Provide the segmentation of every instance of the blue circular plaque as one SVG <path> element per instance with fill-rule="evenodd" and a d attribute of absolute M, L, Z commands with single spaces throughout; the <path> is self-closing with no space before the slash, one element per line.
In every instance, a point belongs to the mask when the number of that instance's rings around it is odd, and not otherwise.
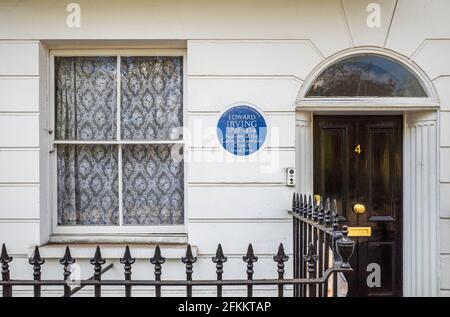
<path fill-rule="evenodd" d="M 266 122 L 262 114 L 253 107 L 245 104 L 241 104 L 232 107 L 223 113 L 220 118 L 217 125 L 217 132 L 219 141 L 225 150 L 235 155 L 244 156 L 251 154 L 259 150 L 266 140 L 267 132 L 267 127 Z"/>

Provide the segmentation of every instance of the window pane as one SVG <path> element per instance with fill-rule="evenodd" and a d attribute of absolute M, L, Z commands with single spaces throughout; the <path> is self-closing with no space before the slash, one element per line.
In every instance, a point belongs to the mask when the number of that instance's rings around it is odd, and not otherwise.
<path fill-rule="evenodd" d="M 381 56 L 373 55 L 359 55 L 341 60 L 329 67 L 319 75 L 312 85 L 306 97 L 412 97 L 427 97 L 425 91 L 418 80 L 406 67 L 395 61 Z"/>
<path fill-rule="evenodd" d="M 58 199 L 58 225 L 116 225 L 119 223 L 118 182 L 117 147 L 106 145 L 59 145 L 57 157 L 58 173 L 57 189 Z"/>
<path fill-rule="evenodd" d="M 176 158 L 181 158 L 182 152 L 182 147 L 175 145 L 125 145 L 123 149 L 123 202 L 124 224 L 141 225 L 160 225 L 183 224 L 184 220 L 183 202 L 184 194 L 184 179 L 183 162 Z"/>
<path fill-rule="evenodd" d="M 183 123 L 182 72 L 182 57 L 156 57 L 122 57 L 121 62 L 121 113 L 121 134 L 123 139 L 146 140 L 158 140 L 181 139 L 181 135 L 173 134 L 173 129 L 182 127 Z"/>
<path fill-rule="evenodd" d="M 116 118 L 117 88 L 116 79 L 117 57 L 55 57 L 55 91 L 56 113 L 56 138 L 62 140 L 110 140 L 116 138 Z"/>

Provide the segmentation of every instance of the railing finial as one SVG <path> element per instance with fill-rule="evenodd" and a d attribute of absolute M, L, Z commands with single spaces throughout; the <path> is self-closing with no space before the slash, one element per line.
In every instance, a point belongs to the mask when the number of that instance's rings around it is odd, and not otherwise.
<path fill-rule="evenodd" d="M 285 254 L 284 248 L 282 243 L 280 243 L 277 253 L 273 258 L 274 261 L 277 262 L 277 268 L 278 278 L 279 280 L 283 280 L 285 271 L 284 267 L 285 267 L 284 263 L 288 261 L 289 257 Z M 283 285 L 278 285 L 278 295 L 279 297 L 283 297 L 284 289 L 283 290 Z"/>
<path fill-rule="evenodd" d="M 184 263 L 188 266 L 189 264 L 191 265 L 196 262 L 197 259 L 198 258 L 193 256 L 192 249 L 190 244 L 188 244 L 187 247 L 185 256 L 181 258 L 181 261 Z"/>
<path fill-rule="evenodd" d="M 75 263 L 75 259 L 72 258 L 69 246 L 66 246 L 65 252 L 63 257 L 59 260 L 59 263 L 64 266 L 63 267 L 64 272 L 63 273 L 64 281 L 67 281 L 71 274 L 71 272 L 69 266 Z M 68 284 L 64 284 L 64 297 L 69 297 L 71 288 Z"/>
<path fill-rule="evenodd" d="M 292 210 L 295 214 L 296 210 L 296 194 L 294 191 L 292 199 Z"/>
<path fill-rule="evenodd" d="M 126 245 L 123 257 L 119 259 L 120 263 L 123 264 L 124 264 L 125 275 L 126 279 L 130 277 L 131 275 L 131 265 L 135 263 L 135 257 L 134 259 L 131 255 L 130 249 L 128 245 Z"/>
<path fill-rule="evenodd" d="M 342 229 L 342 237 L 336 241 L 337 249 L 337 251 L 342 260 L 341 267 L 341 268 L 350 269 L 351 267 L 349 263 L 349 260 L 353 254 L 355 245 L 355 242 L 349 239 L 348 236 L 348 226 L 344 225 Z"/>
<path fill-rule="evenodd" d="M 308 207 L 307 196 L 305 193 L 303 196 L 303 204 L 304 202 L 303 207 L 302 214 L 305 219 L 308 215 Z"/>
<path fill-rule="evenodd" d="M 13 259 L 13 258 L 9 256 L 6 247 L 7 246 L 3 243 L 0 257 L 0 261 L 2 264 L 2 268 L 1 273 L 3 282 L 4 281 L 9 281 L 10 279 L 10 275 L 9 264 Z M 2 289 L 3 297 L 11 297 L 12 295 L 12 286 L 8 285 L 3 285 Z"/>
<path fill-rule="evenodd" d="M 160 266 L 165 263 L 166 258 L 162 257 L 160 247 L 158 244 L 155 249 L 153 257 L 151 258 L 150 259 L 151 264 L 155 265 L 156 266 Z"/>
<path fill-rule="evenodd" d="M 312 242 L 310 242 L 308 246 L 307 253 L 305 259 L 306 263 L 307 261 L 308 273 L 312 274 L 315 273 L 316 269 L 316 262 L 318 259 L 318 255 L 317 257 L 316 252 L 314 246 Z"/>
<path fill-rule="evenodd" d="M 324 202 L 322 195 L 319 199 L 318 213 L 317 217 L 318 219 L 318 223 L 322 225 L 323 225 L 325 220 L 324 203 Z"/>
<path fill-rule="evenodd" d="M 154 252 L 154 256 L 150 259 L 150 263 L 154 265 L 155 266 L 154 271 L 155 281 L 161 281 L 162 269 L 162 264 L 165 263 L 165 258 L 161 256 L 161 251 L 159 245 L 157 245 Z M 161 295 L 161 286 L 156 284 L 155 289 L 156 297 L 160 297 Z"/>
<path fill-rule="evenodd" d="M 135 257 L 134 259 L 131 255 L 130 249 L 128 245 L 126 245 L 124 254 L 122 258 L 120 258 L 120 263 L 123 264 L 127 265 L 131 265 L 135 263 Z"/>
<path fill-rule="evenodd" d="M 13 259 L 13 258 L 9 256 L 7 251 L 5 243 L 2 244 L 2 249 L 0 257 L 0 262 L 1 260 L 2 264 L 6 264 L 12 261 Z"/>
<path fill-rule="evenodd" d="M 313 217 L 313 207 L 314 209 L 312 195 L 309 195 L 308 201 L 307 216 L 308 219 L 312 219 Z"/>
<path fill-rule="evenodd" d="M 282 243 L 280 243 L 277 253 L 274 257 L 273 255 L 273 260 L 279 264 L 280 265 L 278 266 L 283 265 L 283 269 L 284 267 L 284 262 L 287 262 L 289 259 L 289 255 L 288 257 L 285 253 L 284 247 Z M 283 271 L 284 274 L 284 269 Z M 280 270 L 280 267 L 279 268 Z"/>
<path fill-rule="evenodd" d="M 257 262 L 258 258 L 259 257 L 255 256 L 252 244 L 250 243 L 248 247 L 247 252 L 245 256 L 243 256 L 243 261 L 247 263 L 247 269 L 246 271 L 248 280 L 252 280 L 254 272 L 253 267 L 253 263 Z M 253 293 L 253 289 L 252 285 L 248 285 L 247 288 L 247 295 L 248 297 L 252 297 Z"/>
<path fill-rule="evenodd" d="M 297 198 L 299 202 L 298 207 L 297 213 L 301 216 L 303 211 L 304 202 L 303 201 L 303 195 L 300 194 L 300 196 L 297 192 Z"/>
<path fill-rule="evenodd" d="M 45 263 L 45 259 L 41 258 L 38 246 L 36 246 L 33 254 L 29 261 L 30 264 L 33 265 L 33 276 L 35 281 L 40 281 L 41 279 L 41 265 Z M 39 285 L 35 285 L 34 288 L 34 297 L 40 297 L 41 295 L 41 286 Z"/>
<path fill-rule="evenodd" d="M 102 257 L 100 247 L 97 245 L 95 252 L 94 257 L 90 259 L 90 263 L 95 266 L 96 265 L 102 265 L 106 263 L 106 260 L 103 258 Z"/>
<path fill-rule="evenodd" d="M 29 260 L 29 264 L 33 265 L 36 272 L 37 268 L 38 269 L 40 270 L 40 266 L 45 263 L 45 259 L 43 259 L 41 258 L 38 246 L 35 246 L 35 249 L 32 256 Z"/>
<path fill-rule="evenodd" d="M 331 214 L 332 224 L 334 230 L 338 230 L 338 223 L 339 221 L 337 209 L 337 202 L 335 198 L 333 201 L 333 202 Z"/>
<path fill-rule="evenodd" d="M 197 257 L 194 257 L 192 253 L 191 245 L 189 243 L 186 250 L 186 254 L 185 256 L 181 258 L 181 261 L 186 264 L 186 277 L 187 281 L 192 281 L 193 267 L 193 263 L 197 262 Z M 189 285 L 185 288 L 187 288 L 187 297 L 191 297 L 192 295 L 192 287 L 193 286 Z"/>
<path fill-rule="evenodd" d="M 130 281 L 131 280 L 132 270 L 132 266 L 135 262 L 135 257 L 134 259 L 131 255 L 130 249 L 128 245 L 126 245 L 124 256 L 120 259 L 120 263 L 125 265 L 124 266 L 124 276 L 126 281 Z M 127 297 L 131 297 L 131 285 L 126 285 L 125 288 L 125 296 Z"/>
<path fill-rule="evenodd" d="M 101 251 L 99 246 L 97 244 L 96 250 L 94 256 L 90 261 L 91 264 L 94 265 L 94 280 L 101 280 L 101 275 L 102 265 L 106 263 L 106 261 L 101 255 Z M 99 284 L 100 285 L 95 285 L 94 288 L 95 297 L 100 297 L 101 295 L 101 285 Z"/>
<path fill-rule="evenodd" d="M 320 197 L 317 201 L 315 199 L 314 203 L 312 217 L 313 221 L 318 222 L 319 218 L 320 201 Z"/>
<path fill-rule="evenodd" d="M 223 270 L 223 265 L 227 260 L 227 258 L 223 253 L 222 247 L 220 243 L 219 243 L 216 251 L 216 255 L 212 257 L 213 264 L 214 263 L 216 263 L 216 270 L 217 280 L 220 281 L 222 280 Z M 217 285 L 217 295 L 218 297 L 222 297 L 222 287 L 221 285 Z"/>
<path fill-rule="evenodd" d="M 324 221 L 326 226 L 329 227 L 330 227 L 332 222 L 331 217 L 330 200 L 329 196 L 326 200 L 326 202 L 324 212 Z"/>
<path fill-rule="evenodd" d="M 188 244 L 187 247 L 185 256 L 181 258 L 182 263 L 186 264 L 186 274 L 191 277 L 193 272 L 193 262 L 194 264 L 197 260 L 197 257 L 194 257 L 192 253 L 192 249 L 190 244 Z"/>
<path fill-rule="evenodd" d="M 59 261 L 60 264 L 65 266 L 66 267 L 71 264 L 73 264 L 75 263 L 75 259 L 72 258 L 71 253 L 69 247 L 70 246 L 66 246 L 65 252 L 64 255 Z"/>
<path fill-rule="evenodd" d="M 252 244 L 250 243 L 248 246 L 246 255 L 244 256 L 243 257 L 243 261 L 249 264 L 252 263 L 257 262 L 258 258 L 258 257 L 254 255 L 254 252 Z"/>
<path fill-rule="evenodd" d="M 216 263 L 217 273 L 223 273 L 223 262 L 224 264 L 227 260 L 227 258 L 223 253 L 222 247 L 220 243 L 219 243 L 216 251 L 216 255 L 212 257 L 212 262 L 215 263 Z"/>

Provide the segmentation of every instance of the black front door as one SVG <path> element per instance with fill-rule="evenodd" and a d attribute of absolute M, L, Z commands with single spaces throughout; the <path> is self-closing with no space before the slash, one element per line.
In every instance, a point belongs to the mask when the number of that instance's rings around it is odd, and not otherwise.
<path fill-rule="evenodd" d="M 371 237 L 352 237 L 356 243 L 355 253 L 351 263 L 355 271 L 347 276 L 349 287 L 349 296 L 402 296 L 402 116 L 314 116 L 314 193 L 336 199 L 341 222 L 351 227 L 371 227 Z M 355 204 L 361 204 L 364 208 L 354 208 Z"/>

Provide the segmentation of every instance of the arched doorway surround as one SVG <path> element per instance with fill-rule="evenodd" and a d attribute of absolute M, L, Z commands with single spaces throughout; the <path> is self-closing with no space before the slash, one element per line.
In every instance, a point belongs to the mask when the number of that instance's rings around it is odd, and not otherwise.
<path fill-rule="evenodd" d="M 401 115 L 403 119 L 403 180 L 402 185 L 403 233 L 402 262 L 403 288 L 402 295 L 407 296 L 437 296 L 439 291 L 438 271 L 439 267 L 439 212 L 438 208 L 439 194 L 439 122 L 438 118 L 439 100 L 432 83 L 424 72 L 411 60 L 393 51 L 375 47 L 360 47 L 339 52 L 316 66 L 304 82 L 298 96 L 296 106 L 296 146 L 297 188 L 299 192 L 313 193 L 313 146 L 313 116 L 318 115 L 358 115 L 362 116 L 379 115 Z M 418 97 L 334 96 L 308 96 L 314 82 L 325 70 L 350 57 L 369 54 L 387 58 L 402 65 L 416 77 L 427 96 Z"/>

